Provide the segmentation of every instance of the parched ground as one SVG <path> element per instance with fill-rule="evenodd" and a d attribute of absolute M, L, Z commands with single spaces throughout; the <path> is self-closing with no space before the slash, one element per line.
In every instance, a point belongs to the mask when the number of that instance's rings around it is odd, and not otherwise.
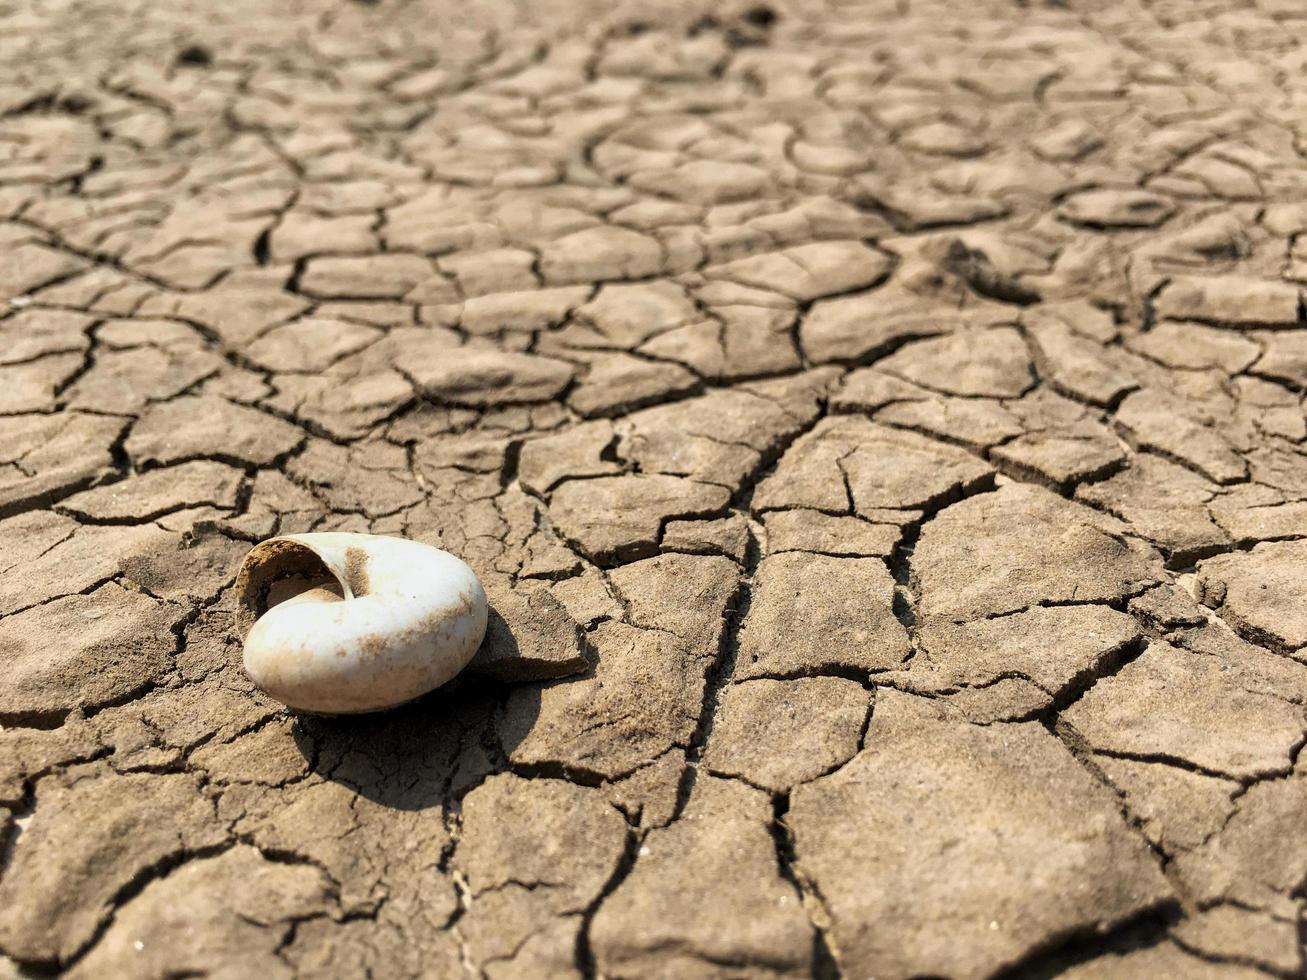
<path fill-rule="evenodd" d="M 4 0 L 0 19 L 0 976 L 151 977 L 1198 977 L 1302 976 L 1307 850 L 1307 314 L 1307 9 L 1300 0 L 856 0 L 841 3 L 349 2 Z M 250 687 L 232 625 L 234 571 L 252 541 L 321 528 L 402 534 L 454 550 L 480 572 L 496 610 L 486 647 L 466 677 L 407 708 L 352 720 L 294 717 Z"/>

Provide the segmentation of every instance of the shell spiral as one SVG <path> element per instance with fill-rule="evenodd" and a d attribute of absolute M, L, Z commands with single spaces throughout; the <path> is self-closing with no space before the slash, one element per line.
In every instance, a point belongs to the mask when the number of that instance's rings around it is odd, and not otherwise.
<path fill-rule="evenodd" d="M 382 710 L 407 702 L 449 681 L 472 659 L 484 636 L 488 613 L 485 593 L 473 569 L 452 554 L 415 541 L 371 534 L 331 532 L 279 536 L 261 542 L 246 555 L 237 577 L 237 628 L 244 642 L 244 669 L 260 689 L 293 709 L 320 714 L 346 714 Z"/>

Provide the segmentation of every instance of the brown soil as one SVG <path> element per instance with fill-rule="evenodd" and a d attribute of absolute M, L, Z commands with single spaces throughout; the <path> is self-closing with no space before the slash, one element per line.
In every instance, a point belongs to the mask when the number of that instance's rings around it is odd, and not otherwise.
<path fill-rule="evenodd" d="M 0 6 L 0 975 L 306 977 L 1301 977 L 1307 845 L 1307 420 L 1306 20 L 1299 0 L 858 0 L 805 3 L 232 0 L 218 4 L 50 0 Z M 478 570 L 494 608 L 475 668 L 440 692 L 382 716 L 294 717 L 251 687 L 239 664 L 234 573 L 253 541 L 308 529 L 397 533 L 450 549 Z"/>

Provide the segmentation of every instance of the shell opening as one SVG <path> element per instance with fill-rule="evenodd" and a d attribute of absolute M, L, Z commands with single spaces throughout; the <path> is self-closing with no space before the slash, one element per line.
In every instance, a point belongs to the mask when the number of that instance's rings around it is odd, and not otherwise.
<path fill-rule="evenodd" d="M 293 600 L 340 601 L 345 598 L 345 588 L 319 556 L 311 549 L 294 541 L 272 540 L 259 545 L 248 556 L 239 573 L 236 585 L 238 600 L 236 616 L 238 629 L 242 638 L 249 633 L 255 622 L 273 607 Z"/>

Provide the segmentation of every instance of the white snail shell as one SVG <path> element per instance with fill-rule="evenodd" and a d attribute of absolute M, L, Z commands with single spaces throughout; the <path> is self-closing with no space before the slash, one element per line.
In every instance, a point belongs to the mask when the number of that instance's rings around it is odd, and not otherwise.
<path fill-rule="evenodd" d="M 418 542 L 379 535 L 330 532 L 280 536 L 263 541 L 247 554 L 237 575 L 237 627 L 244 640 L 244 668 L 251 678 L 268 695 L 297 710 L 325 714 L 346 714 L 380 710 L 407 702 L 447 682 L 473 658 L 485 634 L 488 600 L 473 569 L 452 554 Z"/>

